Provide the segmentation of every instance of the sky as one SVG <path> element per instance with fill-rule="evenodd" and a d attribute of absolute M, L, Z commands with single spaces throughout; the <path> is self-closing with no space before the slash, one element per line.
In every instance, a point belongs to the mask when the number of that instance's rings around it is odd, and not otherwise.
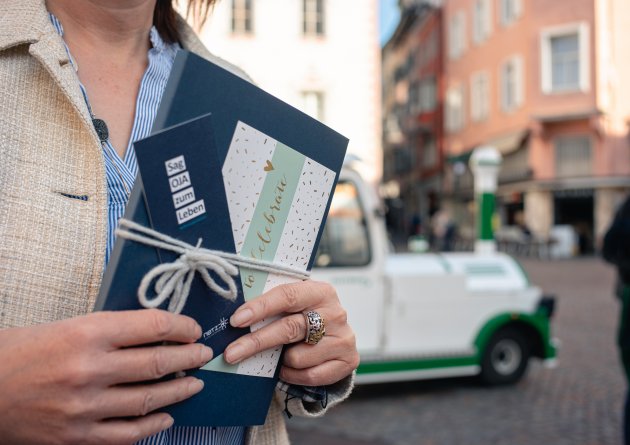
<path fill-rule="evenodd" d="M 397 6 L 398 0 L 380 0 L 380 21 L 379 25 L 380 31 L 379 40 L 382 46 L 387 41 L 395 29 L 398 22 L 399 16 L 398 8 Z"/>

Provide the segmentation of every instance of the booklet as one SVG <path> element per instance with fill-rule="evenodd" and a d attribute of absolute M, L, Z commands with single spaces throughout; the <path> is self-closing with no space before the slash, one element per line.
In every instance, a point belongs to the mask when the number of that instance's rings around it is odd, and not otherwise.
<path fill-rule="evenodd" d="M 193 54 L 182 51 L 177 56 L 152 135 L 134 145 L 140 171 L 125 214 L 125 218 L 192 245 L 272 262 L 308 271 L 311 267 L 348 142 L 344 137 L 237 76 Z M 175 417 L 175 424 L 185 426 L 211 426 L 258 425 L 264 422 L 277 381 L 282 348 L 275 348 L 230 367 L 221 355 L 227 345 L 251 330 L 230 327 L 228 320 L 238 306 L 275 286 L 296 280 L 287 276 L 250 270 L 242 266 L 235 281 L 237 292 L 236 301 L 229 301 L 210 290 L 197 273 L 193 279 L 190 294 L 181 313 L 194 317 L 202 325 L 203 333 L 200 341 L 214 349 L 215 357 L 202 368 L 186 372 L 205 381 L 204 390 L 190 399 L 165 409 Z M 96 310 L 121 310 L 141 308 L 137 295 L 138 285 L 146 273 L 158 264 L 176 261 L 178 254 L 119 237 L 103 279 Z M 265 320 L 250 328 L 257 330 L 274 320 Z M 220 286 L 226 286 L 216 274 L 210 273 Z"/>

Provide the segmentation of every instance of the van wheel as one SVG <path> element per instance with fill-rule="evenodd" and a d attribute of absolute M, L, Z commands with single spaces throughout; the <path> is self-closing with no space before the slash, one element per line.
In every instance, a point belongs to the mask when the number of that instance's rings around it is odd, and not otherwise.
<path fill-rule="evenodd" d="M 494 385 L 500 385 L 513 384 L 519 381 L 525 373 L 531 353 L 529 343 L 521 331 L 513 328 L 506 328 L 495 333 L 491 338 L 483 354 L 481 365 L 481 379 L 485 384 Z"/>

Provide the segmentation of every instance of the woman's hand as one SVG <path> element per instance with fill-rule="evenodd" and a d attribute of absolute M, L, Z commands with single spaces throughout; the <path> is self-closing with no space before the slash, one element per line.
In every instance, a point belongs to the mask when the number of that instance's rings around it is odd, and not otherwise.
<path fill-rule="evenodd" d="M 201 336 L 201 327 L 191 318 L 156 310 L 142 310 L 125 312 L 101 312 L 58 322 L 30 327 L 0 330 L 0 436 L 2 444 L 130 444 L 172 426 L 173 419 L 167 414 L 152 411 L 188 398 L 203 389 L 202 381 L 189 377 L 154 383 L 145 383 L 178 371 L 199 367 L 211 360 L 212 350 L 194 342 Z M 177 345 L 163 346 L 164 341 L 182 343 Z M 161 345 L 142 346 L 157 343 Z"/>
<path fill-rule="evenodd" d="M 359 360 L 354 333 L 347 322 L 347 315 L 340 303 L 336 292 L 332 286 L 326 283 L 310 281 L 305 281 L 276 287 L 257 298 L 242 305 L 232 316 L 230 322 L 234 327 L 247 327 L 264 319 L 280 315 L 281 318 L 258 330 L 240 338 L 227 347 L 223 355 L 227 362 L 234 364 L 265 350 L 281 344 L 291 344 L 284 355 L 284 361 L 279 378 L 288 383 L 307 386 L 321 386 L 333 384 L 350 374 L 358 366 Z M 304 343 L 307 325 L 304 313 L 312 310 L 317 311 L 325 321 L 326 334 L 318 344 L 312 345 Z"/>

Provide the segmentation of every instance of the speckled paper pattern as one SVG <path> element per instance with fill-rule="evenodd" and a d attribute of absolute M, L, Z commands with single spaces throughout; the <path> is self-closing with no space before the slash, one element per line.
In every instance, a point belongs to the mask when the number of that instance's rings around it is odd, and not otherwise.
<path fill-rule="evenodd" d="M 224 181 L 229 203 L 234 236 L 238 253 L 247 234 L 264 182 L 262 168 L 272 156 L 278 141 L 239 121 L 223 169 Z M 335 176 L 334 172 L 307 157 L 300 173 L 300 180 L 289 211 L 273 261 L 306 270 L 308 265 L 333 185 Z M 261 353 L 240 363 L 237 370 L 238 374 L 273 378 L 282 348 L 278 347 Z M 264 288 L 265 292 L 276 286 L 296 281 L 295 279 L 273 274 L 268 274 Z M 262 321 L 252 326 L 250 330 L 255 331 L 274 321 L 275 318 Z M 241 204 L 236 205 L 237 199 Z"/>
<path fill-rule="evenodd" d="M 240 252 L 255 210 L 265 180 L 264 171 L 261 166 L 266 164 L 267 159 L 271 159 L 277 145 L 277 141 L 252 127 L 239 121 L 236 128 L 222 169 L 229 209 L 233 227 L 234 240 L 237 254 Z"/>

